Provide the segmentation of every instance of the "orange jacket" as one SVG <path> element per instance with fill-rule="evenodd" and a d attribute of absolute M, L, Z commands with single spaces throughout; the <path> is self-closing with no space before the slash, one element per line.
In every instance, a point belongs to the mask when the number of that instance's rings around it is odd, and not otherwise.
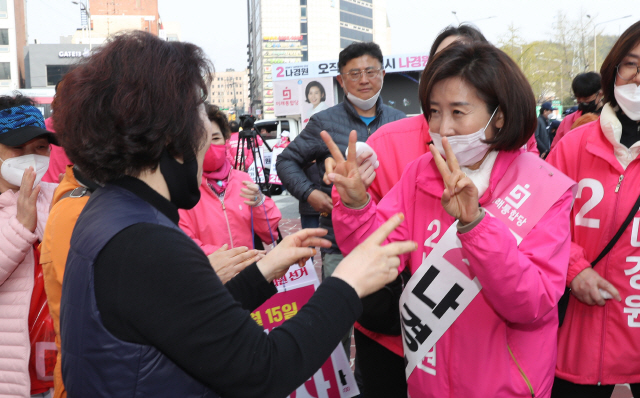
<path fill-rule="evenodd" d="M 50 314 L 52 318 L 56 335 L 56 344 L 58 351 L 57 361 L 54 371 L 54 398 L 64 398 L 67 394 L 62 381 L 61 366 L 60 319 L 60 306 L 62 287 L 62 281 L 68 253 L 70 246 L 70 239 L 78 217 L 89 199 L 88 195 L 78 198 L 70 198 L 60 199 L 64 194 L 81 186 L 75 179 L 71 166 L 67 166 L 64 178 L 54 193 L 51 209 L 40 248 L 41 255 L 40 259 L 43 269 L 45 288 L 47 296 Z"/>

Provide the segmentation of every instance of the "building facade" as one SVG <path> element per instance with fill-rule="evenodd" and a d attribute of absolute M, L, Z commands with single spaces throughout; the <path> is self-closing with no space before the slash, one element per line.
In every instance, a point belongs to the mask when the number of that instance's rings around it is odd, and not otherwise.
<path fill-rule="evenodd" d="M 248 70 L 240 71 L 236 71 L 232 69 L 228 69 L 224 72 L 216 72 L 212 80 L 209 95 L 209 102 L 218 106 L 229 116 L 230 120 L 234 120 L 240 115 L 247 113 L 249 102 L 249 81 Z"/>
<path fill-rule="evenodd" d="M 90 55 L 89 46 L 81 44 L 31 44 L 25 47 L 25 83 L 24 88 L 31 89 L 40 89 L 53 88 L 79 59 Z"/>
<path fill-rule="evenodd" d="M 116 2 L 112 0 L 85 0 L 79 4 L 82 24 L 82 28 L 77 30 L 70 40 L 65 38 L 64 40 L 73 44 L 83 44 L 98 45 L 103 43 L 109 36 L 121 31 L 132 30 L 139 30 L 148 32 L 167 40 L 179 40 L 179 26 L 175 26 L 178 30 L 169 34 L 164 30 L 160 19 L 157 0 L 120 0 Z"/>
<path fill-rule="evenodd" d="M 278 64 L 335 59 L 343 48 L 354 42 L 374 41 L 379 44 L 384 54 L 391 54 L 391 31 L 388 21 L 385 0 L 249 0 L 248 31 L 249 36 L 248 59 L 250 74 L 251 112 L 266 118 L 274 118 L 273 109 L 273 77 L 272 72 Z"/>
<path fill-rule="evenodd" d="M 25 0 L 0 0 L 0 89 L 16 90 L 24 85 L 24 47 L 26 44 L 26 31 Z"/>

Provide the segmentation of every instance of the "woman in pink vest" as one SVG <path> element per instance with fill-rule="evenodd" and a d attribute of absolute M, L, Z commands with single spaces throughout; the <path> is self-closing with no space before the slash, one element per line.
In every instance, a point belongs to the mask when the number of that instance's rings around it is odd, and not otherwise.
<path fill-rule="evenodd" d="M 635 397 L 640 397 L 640 244 L 638 236 L 640 224 L 634 205 L 640 194 L 640 82 L 640 22 L 636 22 L 621 35 L 604 61 L 600 71 L 605 104 L 599 119 L 568 132 L 551 153 L 547 161 L 579 183 L 578 194 L 571 213 L 572 242 L 567 281 L 571 294 L 565 320 L 558 333 L 558 357 L 553 397 L 610 397 L 616 384 L 630 383 Z M 592 262 L 598 258 L 631 212 L 633 218 L 608 253 L 592 267 Z"/>
<path fill-rule="evenodd" d="M 403 396 L 407 389 L 401 346 L 395 344 L 399 337 L 397 296 L 389 295 L 393 290 L 392 285 L 372 295 L 363 302 L 362 324 L 358 322 L 354 326 L 354 335 L 356 347 L 356 360 L 360 366 L 362 385 L 362 394 L 368 398 L 383 398 Z M 389 123 L 379 128 L 366 142 L 380 159 L 378 167 L 374 169 L 370 155 L 372 151 L 364 150 L 359 159 L 359 169 L 373 201 L 378 203 L 399 180 L 406 165 L 428 152 L 428 144 L 431 140 L 429 133 L 429 126 L 423 114 Z M 430 50 L 429 59 L 433 59 L 435 55 L 453 43 L 488 42 L 481 32 L 471 25 L 462 24 L 458 26 L 449 26 L 442 30 L 435 39 Z M 331 172 L 333 158 L 327 158 L 325 163 L 327 172 Z M 375 319 L 376 325 L 367 324 L 366 319 Z M 394 311 L 393 317 L 384 311 L 390 308 Z"/>
<path fill-rule="evenodd" d="M 229 136 L 228 122 L 225 115 L 215 106 L 207 105 L 207 114 L 213 128 L 212 144 L 205 156 L 202 182 L 200 186 L 201 199 L 196 206 L 188 210 L 180 209 L 180 227 L 189 236 L 209 255 L 226 245 L 222 250 L 233 249 L 242 254 L 249 248 L 254 248 L 254 233 L 265 243 L 272 243 L 278 236 L 277 227 L 282 215 L 272 199 L 263 195 L 247 173 L 234 169 L 226 156 L 225 142 Z M 252 257 L 235 266 L 236 273 L 242 269 L 242 263 L 245 267 L 258 260 L 254 252 Z M 218 274 L 225 283 L 225 275 Z"/>
<path fill-rule="evenodd" d="M 420 243 L 422 249 L 401 257 L 400 269 L 408 267 L 412 274 L 401 297 L 402 338 L 398 337 L 396 343 L 405 356 L 408 393 L 411 397 L 550 397 L 556 359 L 557 303 L 563 292 L 570 244 L 568 215 L 571 207 L 573 182 L 535 156 L 521 149 L 536 128 L 535 101 L 532 90 L 519 68 L 506 54 L 488 43 L 452 44 L 429 62 L 421 78 L 420 97 L 433 142 L 429 152 L 407 166 L 399 182 L 376 204 L 366 191 L 350 148 L 348 161 L 340 160 L 331 176 L 340 198 L 334 205 L 333 220 L 339 245 L 347 253 L 396 212 L 404 212 L 406 220 L 386 241 L 411 239 Z M 336 150 L 331 152 L 338 160 L 343 156 Z"/>

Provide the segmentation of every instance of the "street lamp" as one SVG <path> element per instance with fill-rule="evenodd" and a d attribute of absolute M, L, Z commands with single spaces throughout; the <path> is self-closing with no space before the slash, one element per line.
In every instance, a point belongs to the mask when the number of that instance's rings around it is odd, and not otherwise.
<path fill-rule="evenodd" d="M 91 47 L 89 48 L 90 52 L 92 50 L 91 35 L 91 16 L 84 3 L 83 3 L 76 1 L 71 1 L 72 3 L 77 5 L 80 7 L 81 11 L 83 11 L 87 17 L 88 21 L 89 45 Z"/>
<path fill-rule="evenodd" d="M 457 16 L 457 12 L 455 11 L 451 11 L 455 18 L 456 18 L 458 24 L 459 26 L 460 22 Z"/>
<path fill-rule="evenodd" d="M 596 30 L 597 26 L 611 22 L 631 17 L 633 15 L 629 15 L 622 17 L 602 22 L 599 23 L 594 25 L 594 71 L 597 67 L 597 62 L 596 37 Z"/>
<path fill-rule="evenodd" d="M 562 98 L 563 92 L 563 65 L 563 61 L 559 59 L 550 59 L 542 57 L 540 57 L 540 55 L 544 55 L 544 52 L 539 52 L 541 53 L 536 53 L 536 56 L 538 56 L 538 59 L 548 61 L 555 61 L 559 63 L 560 65 L 561 73 L 560 77 L 561 81 L 561 85 L 560 100 L 563 101 L 563 96 Z"/>
<path fill-rule="evenodd" d="M 497 17 L 495 16 L 489 16 L 489 17 L 477 19 L 476 20 L 466 21 L 470 23 L 481 21 L 490 19 L 495 18 Z"/>

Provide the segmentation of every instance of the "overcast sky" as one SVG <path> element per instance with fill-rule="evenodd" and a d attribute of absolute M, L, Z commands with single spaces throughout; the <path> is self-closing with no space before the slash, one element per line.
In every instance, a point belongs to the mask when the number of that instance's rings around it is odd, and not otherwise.
<path fill-rule="evenodd" d="M 456 15 L 460 22 L 473 21 L 491 42 L 497 43 L 498 39 L 507 32 L 508 25 L 513 23 L 527 41 L 551 39 L 552 26 L 558 11 L 564 11 L 571 19 L 578 19 L 581 13 L 588 14 L 598 23 L 630 15 L 632 17 L 598 25 L 598 31 L 603 30 L 605 34 L 619 34 L 640 18 L 640 0 L 560 0 L 552 1 L 510 0 L 387 0 L 394 7 L 387 7 L 392 33 L 392 52 L 397 54 L 428 51 L 434 38 L 447 24 L 457 24 Z M 229 68 L 242 69 L 246 67 L 247 21 L 246 0 L 159 0 L 159 12 L 163 21 L 175 21 L 180 23 L 182 40 L 192 42 L 202 47 L 214 63 L 217 70 Z M 59 43 L 59 37 L 73 34 L 80 25 L 80 9 L 69 0 L 27 0 L 29 44 L 37 39 L 39 43 Z"/>

